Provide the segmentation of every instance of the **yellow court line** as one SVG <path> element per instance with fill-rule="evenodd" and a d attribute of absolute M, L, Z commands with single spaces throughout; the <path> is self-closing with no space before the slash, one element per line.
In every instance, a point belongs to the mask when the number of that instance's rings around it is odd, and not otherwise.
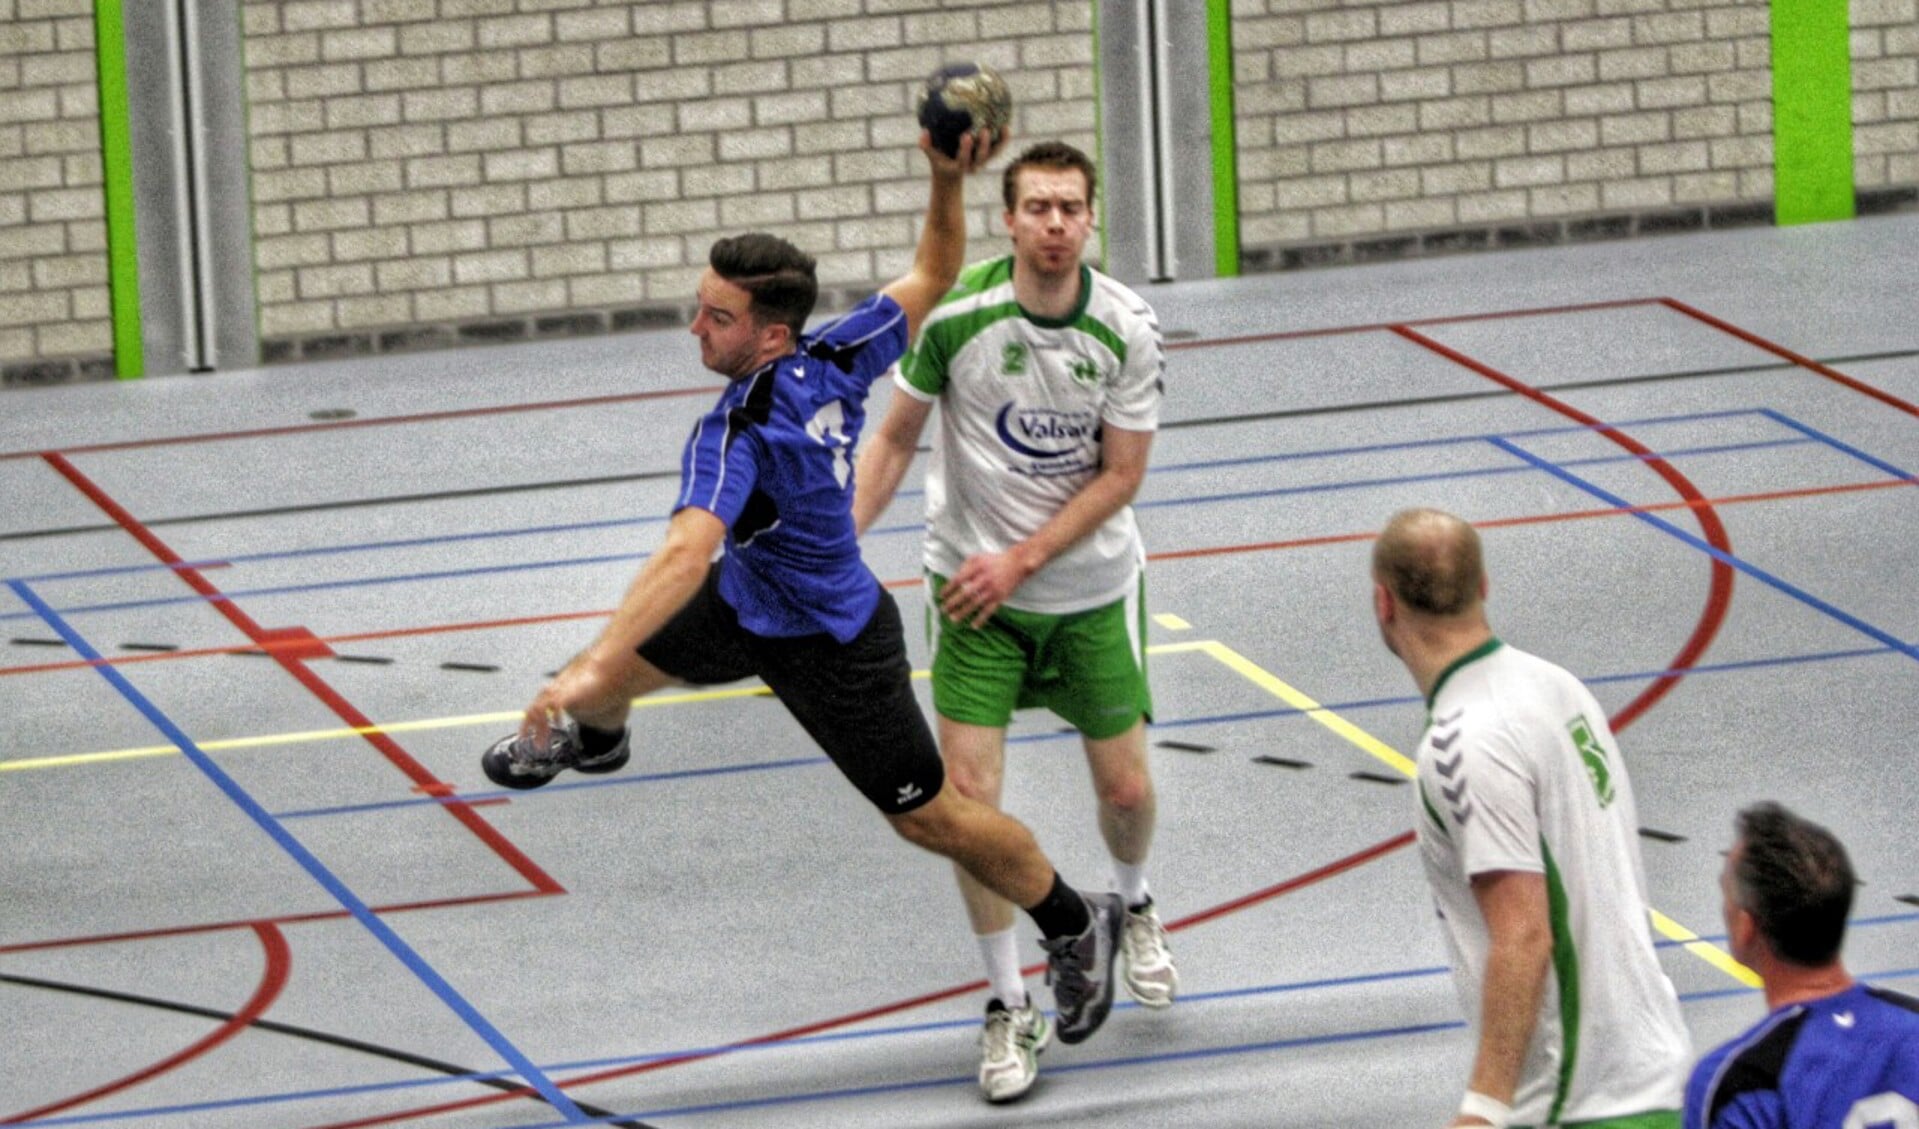
<path fill-rule="evenodd" d="M 1226 645 L 1215 641 L 1199 641 L 1191 643 L 1175 644 L 1162 649 L 1190 650 L 1205 653 L 1289 705 L 1306 713 L 1308 717 L 1372 756 L 1409 777 L 1415 774 L 1414 763 L 1392 748 L 1264 669 Z"/>
<path fill-rule="evenodd" d="M 1169 613 L 1159 613 L 1154 615 L 1154 620 L 1163 627 L 1169 630 L 1181 631 L 1190 629 L 1191 625 L 1180 617 Z"/>
<path fill-rule="evenodd" d="M 1225 645 L 1216 641 L 1200 641 L 1166 646 L 1160 650 L 1196 651 L 1207 654 L 1288 704 L 1307 713 L 1312 719 L 1341 736 L 1362 750 L 1397 769 L 1408 777 L 1416 777 L 1416 766 L 1412 761 Z M 1682 944 L 1688 952 L 1742 984 L 1755 989 L 1763 984 L 1757 974 L 1728 954 L 1657 910 L 1648 906 L 1652 924 L 1662 936 Z"/>
<path fill-rule="evenodd" d="M 518 710 L 387 723 L 364 727 L 345 727 L 208 741 L 197 746 L 210 752 L 312 743 L 382 734 L 390 735 L 440 729 L 498 725 L 518 722 L 524 714 Z M 69 767 L 157 756 L 177 755 L 181 750 L 171 744 L 97 752 L 25 759 L 0 762 L 0 772 Z M 634 699 L 633 708 L 651 708 L 771 694 L 763 685 L 722 690 L 689 692 L 654 698 Z"/>

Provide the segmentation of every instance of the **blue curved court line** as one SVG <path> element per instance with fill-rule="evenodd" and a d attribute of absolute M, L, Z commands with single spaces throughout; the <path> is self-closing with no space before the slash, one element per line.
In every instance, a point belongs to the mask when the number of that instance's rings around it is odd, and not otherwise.
<path fill-rule="evenodd" d="M 514 564 L 372 576 L 342 580 L 231 590 L 214 599 L 196 594 L 59 606 L 61 614 L 74 615 L 198 604 L 249 597 L 278 596 L 463 578 L 513 572 L 575 567 L 646 559 L 646 552 L 537 560 Z M 1502 465 L 1423 474 L 1351 480 L 1253 491 L 1192 495 L 1176 498 L 1134 501 L 1134 510 L 1286 497 L 1356 489 L 1533 473 L 1532 467 Z M 1632 454 L 1600 456 L 1568 461 L 1567 466 L 1609 465 L 1658 458 L 1694 457 L 1815 443 L 1813 438 L 1802 437 L 1687 448 L 1646 456 Z M 924 531 L 923 523 L 868 529 L 867 537 Z M 0 622 L 33 618 L 30 612 L 0 613 Z M 1472 437 L 1464 442 L 1497 441 L 1497 437 Z M 459 540 L 472 535 L 453 535 L 445 540 Z M 228 564 L 246 559 L 229 556 Z M 420 544 L 430 544 L 435 539 L 420 539 Z M 486 536 L 507 536 L 511 533 L 494 533 Z M 343 546 L 338 552 L 354 551 Z"/>
<path fill-rule="evenodd" d="M 671 780 L 830 764 L 830 759 L 821 755 L 715 767 L 572 780 L 546 785 L 534 792 L 501 790 L 467 793 L 449 797 L 422 797 L 276 812 L 275 818 L 295 819 L 476 802 L 504 797 L 520 801 L 578 790 L 644 784 Z M 1681 671 L 1630 672 L 1581 678 L 1588 685 L 1624 682 L 1644 682 L 1667 676 L 1730 672 L 1893 654 L 1892 648 L 1874 647 L 1792 656 L 1703 664 Z M 1153 721 L 1149 732 L 1305 716 L 1306 711 L 1293 707 L 1284 707 Z M 1419 706 L 1424 701 L 1415 694 L 1322 703 L 1321 708 L 1341 715 L 1375 708 Z M 1008 745 L 1022 745 L 1074 739 L 1078 732 L 1068 729 L 1048 732 L 1008 735 Z"/>
<path fill-rule="evenodd" d="M 1919 662 L 1919 646 L 1903 641 L 1793 584 L 1718 548 L 1654 514 L 1638 509 L 1632 516 L 1847 626 Z M 1504 439 L 1495 437 L 1489 442 L 1508 453 L 1557 477 L 1578 489 L 1611 505 L 1630 508 L 1630 502 Z"/>
<path fill-rule="evenodd" d="M 406 967 L 491 1047 L 571 1124 L 587 1123 L 586 1115 L 564 1093 L 351 890 L 144 695 L 121 672 L 106 664 L 94 667 L 108 683 L 196 765 L 254 823 L 386 947 Z M 80 656 L 96 663 L 102 656 L 26 584 L 9 580 L 9 587 Z"/>
<path fill-rule="evenodd" d="M 393 549 L 422 547 L 471 541 L 576 532 L 604 528 L 666 523 L 671 518 L 663 514 L 535 527 L 526 527 L 245 554 L 178 564 L 154 562 L 66 572 L 34 574 L 15 578 L 33 583 L 229 565 Z M 1442 446 L 1465 445 L 1483 441 L 1485 436 L 1476 434 L 1189 462 L 1157 464 L 1151 469 L 1157 474 L 1364 454 L 1387 453 Z M 1648 426 L 1768 415 L 1764 410 L 1747 408 L 1636 419 L 1620 426 Z M 1510 439 L 1591 431 L 1588 425 L 1570 424 L 1505 432 Z M 922 525 L 870 530 L 874 534 L 922 530 Z M 898 491 L 896 498 L 922 496 L 923 490 Z"/>

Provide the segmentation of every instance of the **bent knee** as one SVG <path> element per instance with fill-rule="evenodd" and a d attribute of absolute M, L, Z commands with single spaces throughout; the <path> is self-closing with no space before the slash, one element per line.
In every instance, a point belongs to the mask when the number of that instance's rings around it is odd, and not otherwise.
<path fill-rule="evenodd" d="M 1100 801 L 1104 806 L 1119 812 L 1131 812 L 1141 810 L 1152 802 L 1154 794 L 1150 777 L 1142 771 L 1123 775 L 1117 779 L 1106 782 L 1101 788 Z"/>

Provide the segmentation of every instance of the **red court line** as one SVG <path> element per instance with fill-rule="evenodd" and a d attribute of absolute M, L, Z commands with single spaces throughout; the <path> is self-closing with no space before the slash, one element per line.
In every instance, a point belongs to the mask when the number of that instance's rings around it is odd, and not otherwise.
<path fill-rule="evenodd" d="M 83 454 L 252 438 L 264 438 L 351 428 L 361 428 L 642 401 L 659 398 L 717 394 L 719 386 L 694 387 L 531 403 L 524 403 L 360 419 L 171 436 L 54 448 L 62 454 Z M 1663 299 L 1639 298 L 1438 317 L 1393 323 L 1378 323 L 1170 343 L 1165 348 L 1172 350 L 1389 330 L 1392 324 L 1435 325 L 1580 312 L 1656 304 Z M 52 452 L 45 450 L 0 452 L 0 461 L 42 457 Z"/>
<path fill-rule="evenodd" d="M 1667 481 L 1693 510 L 1708 543 L 1730 557 L 1733 547 L 1715 510 L 1689 478 L 1631 436 L 1558 399 L 1403 325 L 1396 325 L 1391 331 L 1595 431 L 1634 455 Z M 1670 691 L 1706 651 L 1728 612 L 1733 586 L 1734 568 L 1716 556 L 1711 561 L 1709 591 L 1705 611 L 1677 659 L 1646 690 L 1612 720 L 1616 728 L 1624 726 Z"/>
<path fill-rule="evenodd" d="M 1471 524 L 1481 530 L 1713 507 L 1720 507 L 1918 486 L 1919 480 L 1879 479 L 1863 482 L 1728 495 L 1694 501 L 1681 500 L 1624 507 L 1609 507 L 1479 520 Z M 604 619 L 612 614 L 611 608 L 489 620 L 429 625 L 315 637 L 315 641 L 326 645 L 428 636 L 589 619 Z M 305 644 L 271 642 L 260 646 L 244 644 L 122 656 L 97 660 L 76 659 L 0 668 L 0 677 L 65 671 L 105 665 L 117 666 L 266 651 Z M 1372 540 L 1377 534 L 1377 530 L 1149 553 L 1151 562 L 1307 548 Z M 923 585 L 922 578 L 900 578 L 881 582 L 890 589 L 898 590 Z"/>
<path fill-rule="evenodd" d="M 60 454 L 50 452 L 43 457 L 56 470 L 162 562 L 174 566 L 172 572 L 213 604 L 218 611 L 258 646 L 298 633 L 307 642 L 313 638 L 302 629 L 264 629 L 222 593 L 196 569 L 186 565 L 181 557 Z M 563 893 L 563 888 L 486 820 L 463 802 L 451 801 L 442 806 L 536 889 L 549 893 Z M 266 652 L 283 669 L 349 726 L 363 731 L 375 729 L 369 719 L 307 666 L 302 650 L 280 647 Z M 443 783 L 382 731 L 363 732 L 362 737 L 417 786 L 439 786 Z"/>
<path fill-rule="evenodd" d="M 1372 332 L 1390 332 L 1397 326 L 1431 326 L 1516 318 L 1525 318 L 1628 308 L 1658 304 L 1662 298 L 1635 298 L 1519 309 L 1475 314 L 1443 316 L 1421 319 L 1317 328 L 1166 343 L 1164 349 L 1168 351 L 1305 339 Z"/>
<path fill-rule="evenodd" d="M 212 1032 L 185 1048 L 141 1070 L 82 1093 L 1 1119 L 0 1124 L 16 1124 L 75 1107 L 132 1087 L 195 1059 L 228 1041 L 265 1013 L 285 986 L 291 970 L 291 953 L 283 935 L 272 924 L 255 924 L 253 928 L 265 951 L 265 966 L 261 981 L 246 1004 Z"/>
<path fill-rule="evenodd" d="M 0 945 L 0 955 L 15 953 L 174 937 L 352 918 L 345 909 L 232 921 L 167 927 L 116 933 L 60 938 Z M 550 896 L 548 892 L 537 890 L 520 890 L 510 892 L 369 906 L 371 912 L 381 915 L 484 904 Z"/>
<path fill-rule="evenodd" d="M 1842 385 L 1864 394 L 1912 416 L 1919 417 L 1919 407 L 1858 379 L 1774 343 L 1731 323 L 1672 298 L 1660 298 L 1659 303 Z"/>
<path fill-rule="evenodd" d="M 585 407 L 694 395 L 715 395 L 721 390 L 720 386 L 702 386 L 692 388 L 661 390 L 542 402 L 524 403 L 295 425 L 214 432 L 99 443 L 58 448 L 57 453 L 70 454 L 97 453 L 186 444 L 281 436 L 326 431 L 439 421 L 495 415 Z M 46 450 L 0 452 L 0 461 L 42 457 L 55 452 Z"/>

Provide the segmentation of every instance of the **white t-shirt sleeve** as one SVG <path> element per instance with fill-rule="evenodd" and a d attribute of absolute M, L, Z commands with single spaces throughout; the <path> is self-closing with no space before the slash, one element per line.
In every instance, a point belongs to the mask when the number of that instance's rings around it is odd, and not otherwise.
<path fill-rule="evenodd" d="M 1469 876 L 1495 871 L 1544 872 L 1535 780 L 1526 759 L 1513 748 L 1508 734 L 1479 735 L 1463 734 L 1468 743 L 1460 770 L 1468 794 L 1455 807 L 1455 815 L 1467 811 L 1466 819 L 1456 824 L 1455 833 L 1464 872 Z"/>
<path fill-rule="evenodd" d="M 1123 429 L 1139 431 L 1157 431 L 1163 389 L 1164 359 L 1163 345 L 1156 316 L 1148 307 L 1134 325 L 1134 330 L 1126 342 L 1126 359 L 1110 386 L 1101 413 L 1101 420 Z"/>

